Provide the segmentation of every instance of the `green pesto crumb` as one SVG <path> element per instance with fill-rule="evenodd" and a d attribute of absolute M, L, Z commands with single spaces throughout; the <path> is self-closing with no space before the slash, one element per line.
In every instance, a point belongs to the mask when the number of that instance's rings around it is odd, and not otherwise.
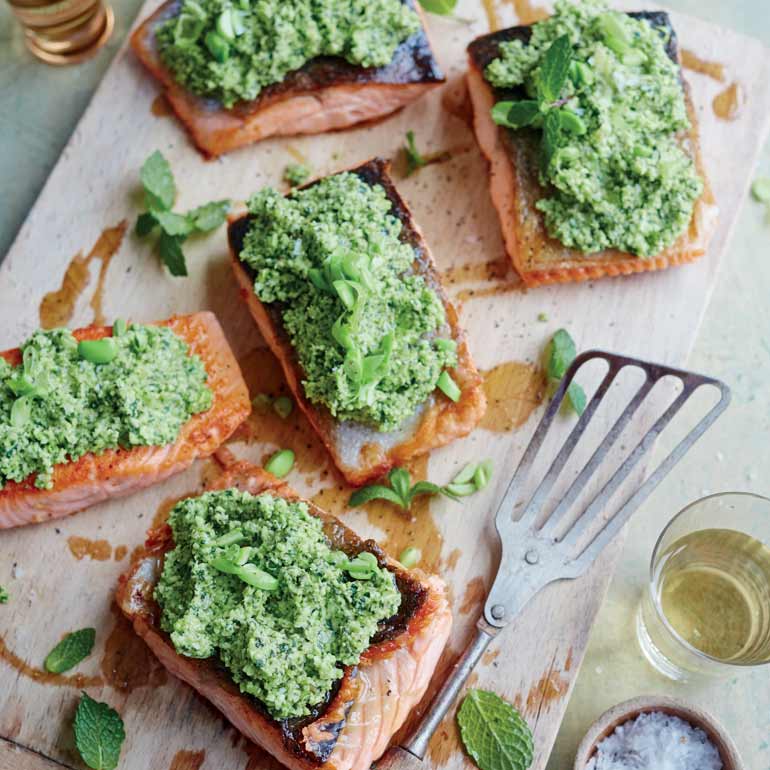
<path fill-rule="evenodd" d="M 310 179 L 312 171 L 307 164 L 297 163 L 286 165 L 283 175 L 284 180 L 293 187 L 300 186 Z"/>

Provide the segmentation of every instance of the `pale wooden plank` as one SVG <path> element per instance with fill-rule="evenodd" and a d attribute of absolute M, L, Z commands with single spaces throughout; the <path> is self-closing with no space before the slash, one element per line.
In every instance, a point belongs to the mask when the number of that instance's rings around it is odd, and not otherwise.
<path fill-rule="evenodd" d="M 392 155 L 409 127 L 416 130 L 421 147 L 468 147 L 447 164 L 430 167 L 398 185 L 408 198 L 442 269 L 498 259 L 503 252 L 497 224 L 486 190 L 486 168 L 465 125 L 442 109 L 439 92 L 379 125 L 327 136 L 261 143 L 213 163 L 202 163 L 175 122 L 149 114 L 155 88 L 126 50 L 117 57 L 0 270 L 0 346 L 11 347 L 38 325 L 38 304 L 45 293 L 57 289 L 69 261 L 78 250 L 89 250 L 103 229 L 137 213 L 132 197 L 141 161 L 157 146 L 170 158 L 180 187 L 180 209 L 223 195 L 241 199 L 264 184 L 278 182 L 292 146 L 304 153 L 319 173 L 327 173 L 377 154 Z M 681 365 L 685 361 L 709 297 L 767 127 L 770 110 L 770 63 L 760 43 L 677 14 L 673 19 L 685 47 L 726 64 L 729 76 L 742 84 L 748 99 L 736 122 L 716 121 L 710 102 L 723 85 L 697 75 L 690 78 L 702 126 L 704 155 L 722 213 L 720 228 L 708 257 L 695 265 L 659 275 L 466 299 L 462 313 L 479 366 L 486 369 L 509 360 L 535 359 L 545 339 L 558 326 L 567 326 L 583 346 L 605 347 Z M 126 562 L 75 562 L 65 543 L 73 535 L 107 539 L 113 545 L 136 545 L 161 502 L 198 487 L 201 470 L 196 467 L 160 488 L 95 508 L 63 522 L 2 534 L 1 583 L 12 588 L 12 600 L 0 617 L 0 636 L 22 659 L 38 664 L 64 631 L 92 624 L 98 629 L 97 654 L 81 667 L 84 674 L 99 677 L 105 643 L 123 638 L 110 609 L 110 589 Z M 503 634 L 479 671 L 475 681 L 519 702 L 536 732 L 536 768 L 544 767 L 614 562 L 614 550 L 579 582 L 551 587 Z M 206 750 L 206 767 L 242 767 L 248 756 L 234 731 L 179 683 L 148 673 L 150 664 L 140 648 L 132 648 L 139 663 L 133 688 L 93 687 L 88 691 L 118 708 L 126 722 L 128 737 L 121 768 L 168 768 L 177 750 Z M 441 500 L 431 506 L 457 616 L 450 649 L 459 652 L 476 618 L 472 587 L 490 583 L 499 550 L 488 512 L 502 493 L 506 473 L 520 454 L 533 427 L 531 420 L 521 431 L 501 434 L 483 430 L 431 455 L 430 476 L 442 482 L 467 457 L 494 455 L 499 472 L 485 493 L 462 507 Z M 235 299 L 221 235 L 190 246 L 191 277 L 183 282 L 166 276 L 144 245 L 129 236 L 107 271 L 105 314 L 145 319 L 206 308 L 216 310 L 239 356 L 261 343 L 245 310 Z M 42 685 L 0 663 L 0 689 L 4 694 L 0 733 L 64 762 L 71 761 L 62 737 L 62 715 L 71 711 L 78 687 Z M 466 42 L 487 28 L 479 0 L 464 0 L 457 13 L 479 20 L 471 27 L 432 17 L 430 22 L 440 59 L 452 80 L 462 75 Z M 455 768 L 464 764 L 448 721 L 434 742 L 430 765 Z M 347 513 L 344 520 L 364 535 L 381 536 L 383 531 L 362 512 Z M 291 482 L 310 490 L 329 484 L 317 471 L 294 475 Z M 91 322 L 90 287 L 77 306 L 71 325 Z M 259 460 L 263 446 L 235 446 L 239 455 Z M 552 321 L 536 323 L 539 312 L 546 312 Z M 18 562 L 15 581 L 10 579 L 12 562 Z M 514 21 L 506 5 L 502 21 Z"/>
<path fill-rule="evenodd" d="M 0 770 L 59 770 L 73 766 L 58 762 L 0 737 Z"/>

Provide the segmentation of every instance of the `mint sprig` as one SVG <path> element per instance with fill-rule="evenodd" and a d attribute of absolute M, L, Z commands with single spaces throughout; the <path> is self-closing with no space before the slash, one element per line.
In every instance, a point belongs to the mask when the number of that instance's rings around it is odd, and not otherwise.
<path fill-rule="evenodd" d="M 135 228 L 136 236 L 145 237 L 160 228 L 160 235 L 157 241 L 157 252 L 173 277 L 188 276 L 186 261 L 182 245 L 189 236 L 211 232 L 222 225 L 231 206 L 230 200 L 212 201 L 183 214 L 172 211 L 176 196 L 176 187 L 170 164 L 159 151 L 155 151 L 145 161 L 140 172 L 140 178 L 144 191 L 145 204 L 148 210 L 139 215 Z"/>
<path fill-rule="evenodd" d="M 406 160 L 406 176 L 408 177 L 421 168 L 427 165 L 428 161 L 422 153 L 418 149 L 416 145 L 414 131 L 410 130 L 406 134 L 406 143 L 403 149 Z"/>
<path fill-rule="evenodd" d="M 94 628 L 86 628 L 68 634 L 53 648 L 46 658 L 44 664 L 46 671 L 57 674 L 63 673 L 73 668 L 91 654 L 94 646 L 96 633 Z"/>
<path fill-rule="evenodd" d="M 0 604 L 6 604 L 9 600 L 9 594 L 7 590 L 2 586 L 0 586 Z"/>
<path fill-rule="evenodd" d="M 465 697 L 458 711 L 457 716 L 461 738 L 467 752 L 481 770 L 526 770 L 533 764 L 534 746 L 532 732 L 517 710 L 510 704 L 495 693 L 483 690 L 471 689 Z"/>
<path fill-rule="evenodd" d="M 577 355 L 575 342 L 567 331 L 562 328 L 555 333 L 547 345 L 545 353 L 545 364 L 546 374 L 550 388 L 554 391 Z M 585 392 L 581 386 L 573 380 L 568 387 L 565 401 L 578 416 L 584 412 L 587 402 L 587 398 Z"/>
<path fill-rule="evenodd" d="M 405 510 L 409 510 L 415 498 L 422 495 L 434 495 L 441 494 L 455 501 L 481 490 L 488 484 L 492 474 L 492 463 L 489 459 L 478 463 L 469 463 L 446 486 L 440 486 L 428 481 L 419 481 L 412 485 L 409 472 L 404 468 L 394 468 L 388 475 L 389 486 L 379 484 L 366 486 L 354 492 L 349 501 L 350 507 L 358 507 L 374 500 L 384 500 L 392 503 Z"/>
<path fill-rule="evenodd" d="M 543 129 L 542 165 L 547 168 L 557 149 L 564 144 L 564 134 L 583 135 L 587 128 L 582 118 L 567 107 L 572 97 L 561 97 L 570 78 L 576 88 L 591 82 L 592 76 L 588 67 L 581 62 L 574 62 L 572 45 L 568 35 L 562 35 L 551 44 L 544 54 L 535 82 L 537 98 L 515 101 L 502 101 L 495 104 L 491 112 L 492 119 L 496 124 L 516 130 L 529 126 Z"/>
<path fill-rule="evenodd" d="M 77 749 L 85 763 L 94 770 L 114 770 L 118 764 L 121 748 L 126 736 L 123 721 L 117 712 L 106 704 L 96 701 L 83 692 L 75 715 L 74 726 L 75 741 Z"/>

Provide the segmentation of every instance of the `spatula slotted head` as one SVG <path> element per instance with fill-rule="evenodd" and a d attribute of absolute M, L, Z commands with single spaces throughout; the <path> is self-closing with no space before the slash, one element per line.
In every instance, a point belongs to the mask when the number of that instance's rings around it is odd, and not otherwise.
<path fill-rule="evenodd" d="M 601 351 L 589 351 L 577 357 L 561 382 L 520 461 L 496 515 L 496 526 L 502 542 L 502 557 L 498 574 L 485 605 L 485 620 L 496 628 L 504 627 L 542 587 L 557 580 L 575 578 L 584 572 L 619 532 L 637 508 L 728 406 L 731 394 L 727 386 L 714 378 Z M 598 361 L 607 368 L 584 411 L 554 455 L 533 493 L 529 497 L 522 491 L 543 446 L 553 443 L 547 440 L 574 379 L 584 366 Z M 585 464 L 577 470 L 544 520 L 543 513 L 573 454 L 621 376 L 632 368 L 641 377 L 604 436 L 600 438 Z M 621 503 L 612 505 L 642 468 L 641 463 L 661 433 L 700 389 L 710 389 L 719 397 L 645 480 L 639 480 Z M 655 414 L 652 394 L 659 382 L 675 380 L 678 394 Z M 603 482 L 585 501 L 575 517 L 569 514 L 593 482 L 601 477 Z M 618 445 L 623 457 L 608 477 L 607 466 L 612 464 L 611 451 Z"/>

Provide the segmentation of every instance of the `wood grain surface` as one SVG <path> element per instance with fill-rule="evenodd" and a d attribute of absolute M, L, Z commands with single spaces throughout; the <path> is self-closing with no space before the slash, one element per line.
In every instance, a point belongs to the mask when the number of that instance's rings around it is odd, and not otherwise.
<path fill-rule="evenodd" d="M 448 664 L 467 639 L 499 558 L 491 514 L 532 430 L 542 384 L 532 364 L 554 329 L 567 326 L 582 348 L 601 347 L 677 365 L 685 363 L 729 243 L 731 228 L 746 192 L 770 112 L 770 58 L 758 42 L 678 14 L 672 17 L 683 47 L 724 66 L 728 82 L 688 72 L 700 121 L 706 165 L 721 212 L 720 228 L 706 259 L 662 274 L 523 292 L 506 266 L 497 221 L 487 193 L 486 169 L 464 117 L 460 87 L 466 43 L 494 23 L 514 23 L 514 5 L 504 3 L 491 18 L 478 0 L 459 3 L 457 16 L 476 20 L 471 24 L 430 17 L 431 32 L 449 84 L 385 122 L 325 136 L 266 142 L 210 163 L 203 162 L 176 122 L 155 103 L 156 88 L 127 50 L 118 54 L 0 270 L 0 348 L 13 347 L 40 324 L 40 307 L 46 295 L 58 321 L 73 327 L 88 324 L 98 315 L 144 321 L 202 309 L 215 310 L 243 366 L 253 393 L 280 390 L 280 379 L 246 310 L 237 298 L 223 231 L 187 245 L 191 277 L 177 280 L 166 275 L 150 247 L 128 232 L 115 242 L 114 234 L 139 213 L 138 169 L 151 150 L 161 149 L 172 164 L 178 182 L 180 211 L 225 195 L 241 201 L 265 184 L 279 184 L 284 166 L 301 156 L 321 175 L 356 164 L 375 154 L 396 155 L 407 130 L 414 129 L 420 147 L 443 157 L 398 185 L 411 205 L 461 310 L 478 366 L 487 372 L 492 408 L 479 431 L 436 453 L 413 469 L 442 484 L 468 459 L 492 456 L 496 474 L 488 489 L 459 506 L 446 500 L 421 503 L 410 522 L 383 508 L 344 513 L 345 492 L 299 417 L 282 423 L 268 416 L 255 417 L 229 448 L 238 456 L 258 461 L 276 445 L 294 447 L 301 461 L 289 481 L 343 517 L 357 532 L 379 538 L 395 556 L 406 541 L 422 545 L 426 566 L 440 570 L 450 583 L 456 622 L 446 658 Z M 267 769 L 272 765 L 187 688 L 165 675 L 110 607 L 114 584 L 156 513 L 176 498 L 197 489 L 216 468 L 206 462 L 156 488 L 95 508 L 62 521 L 0 534 L 0 581 L 12 595 L 0 616 L 0 768 L 83 767 L 74 750 L 71 723 L 80 688 L 115 706 L 124 718 L 128 735 L 120 767 L 129 770 Z M 473 678 L 474 685 L 493 689 L 518 704 L 535 732 L 537 770 L 544 766 L 584 652 L 591 624 L 605 592 L 617 551 L 615 547 L 581 580 L 548 588 L 497 640 Z M 74 675 L 48 680 L 39 669 L 46 654 L 65 632 L 86 626 L 97 628 L 97 649 Z M 427 764 L 432 768 L 458 768 L 465 764 L 451 716 L 435 736 Z M 731 121 L 716 117 L 712 101 L 733 82 L 740 93 L 739 108 Z M 69 280 L 77 291 L 61 289 Z"/>

